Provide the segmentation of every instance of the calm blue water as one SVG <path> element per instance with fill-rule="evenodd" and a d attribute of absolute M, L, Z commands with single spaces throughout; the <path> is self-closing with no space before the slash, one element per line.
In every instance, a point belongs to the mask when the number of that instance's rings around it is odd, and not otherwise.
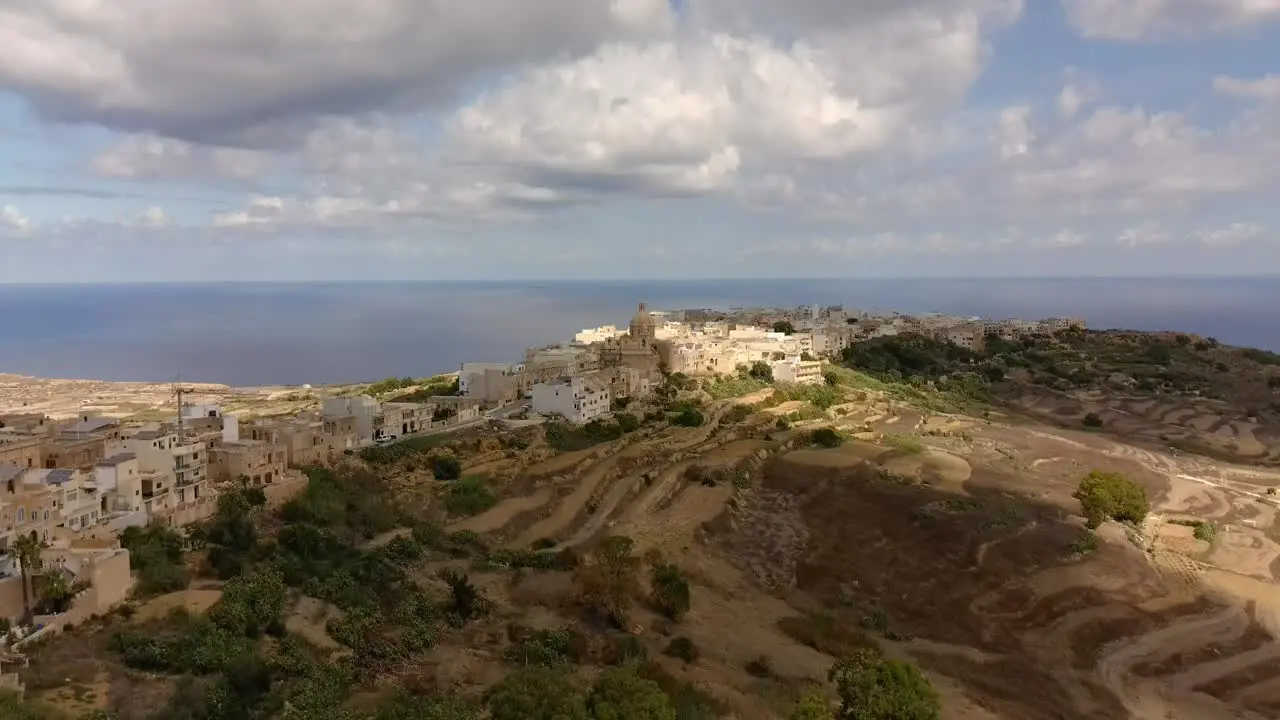
<path fill-rule="evenodd" d="M 484 283 L 379 283 L 0 286 L 0 371 L 43 376 L 156 381 L 174 378 L 239 385 L 330 383 L 452 371 L 463 361 L 518 361 L 525 347 L 569 338 L 580 328 L 610 323 L 624 326 L 642 299 L 653 308 L 826 305 L 919 312 L 935 311 L 989 317 L 1083 316 L 1091 326 L 1152 330 L 1169 329 L 1214 336 L 1223 342 L 1280 351 L 1280 278 L 1217 279 L 755 280 L 608 282 Z"/>

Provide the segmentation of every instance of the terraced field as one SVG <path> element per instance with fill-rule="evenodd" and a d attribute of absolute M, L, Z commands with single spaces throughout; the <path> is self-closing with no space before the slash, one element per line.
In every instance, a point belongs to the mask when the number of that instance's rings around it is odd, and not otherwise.
<path fill-rule="evenodd" d="M 755 696 L 758 682 L 741 670 L 747 661 L 764 655 L 796 681 L 821 678 L 832 658 L 796 633 L 796 623 L 819 614 L 854 629 L 872 612 L 889 653 L 915 659 L 926 667 L 944 696 L 945 718 L 1028 720 L 1043 718 L 1272 718 L 1280 716 L 1280 604 L 1276 504 L 1266 488 L 1280 486 L 1280 474 L 1132 446 L 1095 434 L 936 416 L 897 409 L 872 419 L 871 434 L 830 450 L 801 446 L 805 431 L 765 433 L 717 423 L 639 440 L 560 466 L 527 493 L 505 499 L 487 513 L 455 524 L 519 548 L 546 537 L 564 546 L 585 546 L 606 533 L 628 534 L 641 550 L 657 547 L 682 564 L 696 583 L 694 606 L 681 631 L 710 652 L 691 672 L 693 678 L 718 688 L 739 718 L 774 717 Z M 1099 531 L 1097 549 L 1082 555 L 1074 550 L 1083 528 L 1071 495 L 1081 475 L 1094 468 L 1122 472 L 1144 486 L 1153 500 L 1151 516 L 1139 531 L 1108 524 Z M 705 485 L 688 480 L 687 468 L 750 468 L 751 482 Z M 1195 539 L 1194 522 L 1213 523 L 1212 541 Z M 870 410 L 839 421 L 857 431 Z M 910 434 L 923 451 L 885 435 Z"/>

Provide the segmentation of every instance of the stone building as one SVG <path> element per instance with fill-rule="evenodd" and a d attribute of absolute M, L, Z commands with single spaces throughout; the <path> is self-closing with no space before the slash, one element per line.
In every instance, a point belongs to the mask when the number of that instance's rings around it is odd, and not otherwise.
<path fill-rule="evenodd" d="M 646 381 L 650 384 L 657 384 L 660 380 L 660 367 L 661 363 L 660 344 L 656 337 L 656 324 L 648 312 L 644 303 L 640 303 L 637 311 L 630 324 L 628 334 L 609 340 L 602 344 L 600 366 L 605 370 L 618 367 L 627 368 L 638 373 L 640 381 Z"/>

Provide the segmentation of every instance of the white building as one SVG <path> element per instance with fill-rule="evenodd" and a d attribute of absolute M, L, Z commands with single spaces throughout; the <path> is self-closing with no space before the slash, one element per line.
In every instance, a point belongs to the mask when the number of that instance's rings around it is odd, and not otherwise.
<path fill-rule="evenodd" d="M 192 488 L 193 494 L 204 495 L 207 490 L 209 478 L 208 468 L 209 456 L 208 445 L 204 442 L 180 441 L 177 433 L 161 429 L 141 431 L 132 436 L 107 444 L 107 455 L 126 453 L 135 455 L 138 462 L 143 504 L 149 514 L 154 516 L 168 511 L 175 503 L 173 492 L 175 488 Z M 225 424 L 222 432 L 228 433 Z"/>
<path fill-rule="evenodd" d="M 792 357 L 787 359 L 772 362 L 771 367 L 775 381 L 800 385 L 818 385 L 824 382 L 821 361 L 808 361 L 802 360 L 797 357 Z"/>
<path fill-rule="evenodd" d="M 31 470 L 32 478 L 53 490 L 59 508 L 64 526 L 73 533 L 79 533 L 88 529 L 97 524 L 102 508 L 97 488 L 93 481 L 93 475 L 79 470 L 58 469 L 52 470 Z"/>
<path fill-rule="evenodd" d="M 381 407 L 375 399 L 367 395 L 361 395 L 353 397 L 330 397 L 324 398 L 322 406 L 322 416 L 326 419 L 330 419 L 346 417 L 354 417 L 359 444 L 366 444 L 373 441 L 377 427 L 377 421 L 382 412 Z"/>
<path fill-rule="evenodd" d="M 458 374 L 459 394 L 465 397 L 475 397 L 487 402 L 504 404 L 516 396 L 518 388 L 517 376 L 525 369 L 522 363 L 462 363 Z"/>
<path fill-rule="evenodd" d="M 605 325 L 600 327 L 584 329 L 574 335 L 574 344 L 587 345 L 602 342 L 616 338 L 626 334 L 626 331 L 618 329 L 615 325 Z M 466 367 L 464 364 L 464 372 Z"/>
<path fill-rule="evenodd" d="M 573 423 L 585 423 L 607 414 L 610 410 L 611 397 L 608 387 L 595 378 L 565 376 L 549 382 L 538 383 L 533 386 L 532 401 L 534 412 L 546 415 L 559 415 Z"/>

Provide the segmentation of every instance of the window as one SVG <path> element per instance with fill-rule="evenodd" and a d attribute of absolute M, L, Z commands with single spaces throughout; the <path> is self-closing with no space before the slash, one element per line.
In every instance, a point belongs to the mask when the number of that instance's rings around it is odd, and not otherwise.
<path fill-rule="evenodd" d="M 18 512 L 18 522 L 20 523 L 25 522 L 26 518 L 26 507 L 19 507 Z"/>

